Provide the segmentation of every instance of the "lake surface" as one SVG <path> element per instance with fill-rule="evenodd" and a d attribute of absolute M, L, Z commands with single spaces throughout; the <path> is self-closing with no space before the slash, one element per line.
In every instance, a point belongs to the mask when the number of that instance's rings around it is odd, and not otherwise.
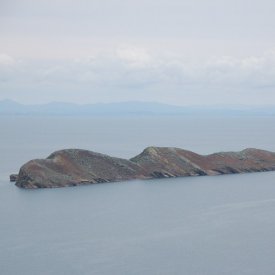
<path fill-rule="evenodd" d="M 147 146 L 175 146 L 206 154 L 219 151 L 232 151 L 252 147 L 275 151 L 275 117 L 250 118 L 182 118 L 178 117 L 124 118 L 90 118 L 0 117 L 1 136 L 0 151 L 1 156 L 0 173 L 0 275 L 50 274 L 65 275 L 102 274 L 106 275 L 159 274 L 215 275 L 226 274 L 274 274 L 275 266 L 275 172 L 208 177 L 196 177 L 101 184 L 79 187 L 55 189 L 27 190 L 20 189 L 8 182 L 9 174 L 17 171 L 24 162 L 34 158 L 43 158 L 56 150 L 64 148 L 82 148 L 109 154 L 115 156 L 128 158 L 138 154 Z"/>

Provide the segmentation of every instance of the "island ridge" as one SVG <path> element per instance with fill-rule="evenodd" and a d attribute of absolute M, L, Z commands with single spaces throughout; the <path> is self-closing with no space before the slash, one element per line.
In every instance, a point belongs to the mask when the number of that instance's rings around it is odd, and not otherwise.
<path fill-rule="evenodd" d="M 192 176 L 217 175 L 226 174 L 256 172 L 271 171 L 275 170 L 275 153 L 263 150 L 249 148 L 238 152 L 223 152 L 206 155 L 200 155 L 193 152 L 178 148 L 168 147 L 148 147 L 140 154 L 134 157 L 129 160 L 110 156 L 86 150 L 76 149 L 67 149 L 54 152 L 50 156 L 45 159 L 37 159 L 29 161 L 21 167 L 18 175 L 13 175 L 12 179 L 16 179 L 16 186 L 23 188 L 49 188 L 82 185 L 96 183 L 113 182 L 137 179 L 143 179 L 166 178 Z"/>

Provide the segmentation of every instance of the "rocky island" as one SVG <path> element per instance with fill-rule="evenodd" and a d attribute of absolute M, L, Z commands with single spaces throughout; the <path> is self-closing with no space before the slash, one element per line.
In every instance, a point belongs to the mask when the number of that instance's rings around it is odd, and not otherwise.
<path fill-rule="evenodd" d="M 175 177 L 214 175 L 269 171 L 275 170 L 275 153 L 263 150 L 249 148 L 239 152 L 223 152 L 206 155 L 200 155 L 193 152 L 177 148 L 167 147 L 148 147 L 140 154 L 128 160 L 80 149 L 69 149 L 57 151 L 53 153 L 45 159 L 37 159 L 29 161 L 21 167 L 18 175 L 13 175 L 12 179 L 16 181 L 16 186 L 24 188 L 51 188 L 82 185 L 96 183 L 113 182 L 137 179 L 170 178 Z"/>

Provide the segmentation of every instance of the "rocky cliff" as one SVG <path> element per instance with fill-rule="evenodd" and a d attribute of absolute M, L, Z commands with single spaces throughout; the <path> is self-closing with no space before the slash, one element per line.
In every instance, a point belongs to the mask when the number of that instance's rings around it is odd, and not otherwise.
<path fill-rule="evenodd" d="M 275 170 L 275 153 L 256 149 L 248 149 L 238 152 L 224 152 L 207 155 L 200 155 L 193 152 L 177 148 L 163 147 L 148 147 L 139 155 L 129 160 L 114 157 L 85 150 L 75 149 L 62 150 L 55 152 L 45 159 L 41 159 L 31 160 L 22 166 L 16 179 L 16 186 L 24 188 L 47 188 L 72 186 L 95 183 L 122 181 L 134 179 L 147 179 L 173 177 L 210 175 L 270 171 Z"/>

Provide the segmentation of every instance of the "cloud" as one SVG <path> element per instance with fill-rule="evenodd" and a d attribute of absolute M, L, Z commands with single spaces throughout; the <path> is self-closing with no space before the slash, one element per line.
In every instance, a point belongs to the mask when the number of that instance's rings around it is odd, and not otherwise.
<path fill-rule="evenodd" d="M 212 60 L 208 63 L 203 71 L 204 75 L 208 75 L 210 83 L 218 83 L 230 85 L 242 85 L 247 88 L 266 86 L 275 86 L 275 55 L 273 51 L 272 51 L 260 56 L 250 56 L 243 58 L 237 58 L 225 56 Z"/>
<path fill-rule="evenodd" d="M 117 57 L 123 61 L 124 61 L 128 63 L 128 65 L 136 67 L 145 67 L 148 65 L 152 65 L 152 64 L 154 61 L 151 56 L 146 49 L 142 48 L 127 46 L 120 46 L 116 51 Z"/>
<path fill-rule="evenodd" d="M 24 60 L 20 62 L 5 54 L 0 54 L 0 87 L 4 92 L 2 96 L 6 98 L 10 90 L 13 94 L 32 93 L 33 98 L 39 98 L 39 93 L 44 93 L 43 97 L 50 101 L 54 99 L 54 95 L 63 101 L 74 101 L 85 102 L 85 100 L 96 101 L 150 100 L 182 104 L 195 104 L 199 102 L 205 104 L 229 104 L 240 103 L 247 104 L 266 103 L 275 104 L 275 51 L 270 51 L 260 56 L 250 56 L 239 58 L 232 56 L 223 56 L 211 57 L 206 60 L 197 61 L 191 60 L 179 55 L 171 57 L 164 54 L 154 53 L 144 48 L 122 45 L 110 52 L 72 60 Z"/>
<path fill-rule="evenodd" d="M 15 64 L 15 60 L 10 56 L 6 54 L 2 53 L 1 55 L 0 53 L 0 65 L 8 66 L 13 65 Z"/>

